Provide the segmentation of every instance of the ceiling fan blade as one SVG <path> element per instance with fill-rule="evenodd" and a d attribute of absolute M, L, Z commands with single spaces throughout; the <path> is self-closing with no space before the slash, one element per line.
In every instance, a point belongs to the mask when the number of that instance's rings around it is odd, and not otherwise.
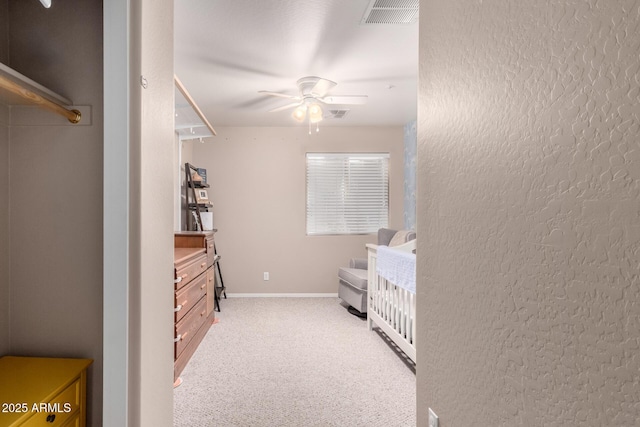
<path fill-rule="evenodd" d="M 366 103 L 368 99 L 368 96 L 362 95 L 341 95 L 343 96 L 337 95 L 339 96 L 326 96 L 318 99 L 325 104 L 359 105 L 367 104 Z"/>
<path fill-rule="evenodd" d="M 290 99 L 295 99 L 299 100 L 300 98 L 299 96 L 295 96 L 281 93 L 262 90 L 257 92 L 266 95 L 280 97 Z"/>
<path fill-rule="evenodd" d="M 316 84 L 312 88 L 310 93 L 314 96 L 318 97 L 322 97 L 326 95 L 331 89 L 337 85 L 337 83 L 320 77 Z"/>
<path fill-rule="evenodd" d="M 292 108 L 298 106 L 302 104 L 300 102 L 296 102 L 294 103 L 288 104 L 280 107 L 274 108 L 276 109 L 269 110 L 269 112 L 277 112 Z"/>

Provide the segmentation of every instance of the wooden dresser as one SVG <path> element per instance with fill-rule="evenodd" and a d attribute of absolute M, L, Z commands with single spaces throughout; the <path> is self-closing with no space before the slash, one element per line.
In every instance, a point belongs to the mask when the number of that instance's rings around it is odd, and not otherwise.
<path fill-rule="evenodd" d="M 174 370 L 174 380 L 178 379 L 182 371 L 215 320 L 214 301 L 215 296 L 214 251 L 214 231 L 185 231 L 176 233 L 174 239 L 174 279 L 175 287 Z"/>
<path fill-rule="evenodd" d="M 92 359 L 70 359 L 4 356 L 0 360 L 0 419 L 0 426 L 41 426 L 82 427 L 86 426 L 86 370 L 92 364 Z"/>

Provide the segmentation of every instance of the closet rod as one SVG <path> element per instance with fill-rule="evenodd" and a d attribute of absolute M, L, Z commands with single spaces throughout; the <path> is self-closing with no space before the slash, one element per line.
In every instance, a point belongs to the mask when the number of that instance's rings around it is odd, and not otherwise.
<path fill-rule="evenodd" d="M 76 124 L 80 122 L 81 118 L 81 112 L 75 109 L 70 110 L 57 103 L 49 100 L 25 88 L 1 75 L 0 76 L 0 87 L 9 91 L 25 99 L 32 103 L 61 115 L 68 119 L 69 122 Z"/>

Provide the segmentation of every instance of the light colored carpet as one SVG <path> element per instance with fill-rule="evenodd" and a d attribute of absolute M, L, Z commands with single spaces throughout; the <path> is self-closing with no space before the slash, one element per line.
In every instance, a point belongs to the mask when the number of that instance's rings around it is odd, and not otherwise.
<path fill-rule="evenodd" d="M 305 426 L 327 427 L 331 426 L 406 427 L 416 426 L 415 368 L 395 352 L 380 333 L 368 331 L 365 321 L 350 314 L 337 298 L 231 298 L 221 301 L 222 312 L 217 314 L 220 321 L 212 327 L 182 374 L 183 384 L 174 390 L 174 426 L 196 427 Z"/>

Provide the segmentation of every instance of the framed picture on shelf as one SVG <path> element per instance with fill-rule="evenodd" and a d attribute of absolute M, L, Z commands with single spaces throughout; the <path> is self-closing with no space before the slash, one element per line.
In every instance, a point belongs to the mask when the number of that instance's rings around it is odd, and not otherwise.
<path fill-rule="evenodd" d="M 207 184 L 207 170 L 203 168 L 197 168 L 197 173 L 202 179 L 202 184 Z"/>
<path fill-rule="evenodd" d="M 196 198 L 196 202 L 199 204 L 208 204 L 209 202 L 208 194 L 206 189 L 202 189 L 199 188 L 195 189 Z"/>

